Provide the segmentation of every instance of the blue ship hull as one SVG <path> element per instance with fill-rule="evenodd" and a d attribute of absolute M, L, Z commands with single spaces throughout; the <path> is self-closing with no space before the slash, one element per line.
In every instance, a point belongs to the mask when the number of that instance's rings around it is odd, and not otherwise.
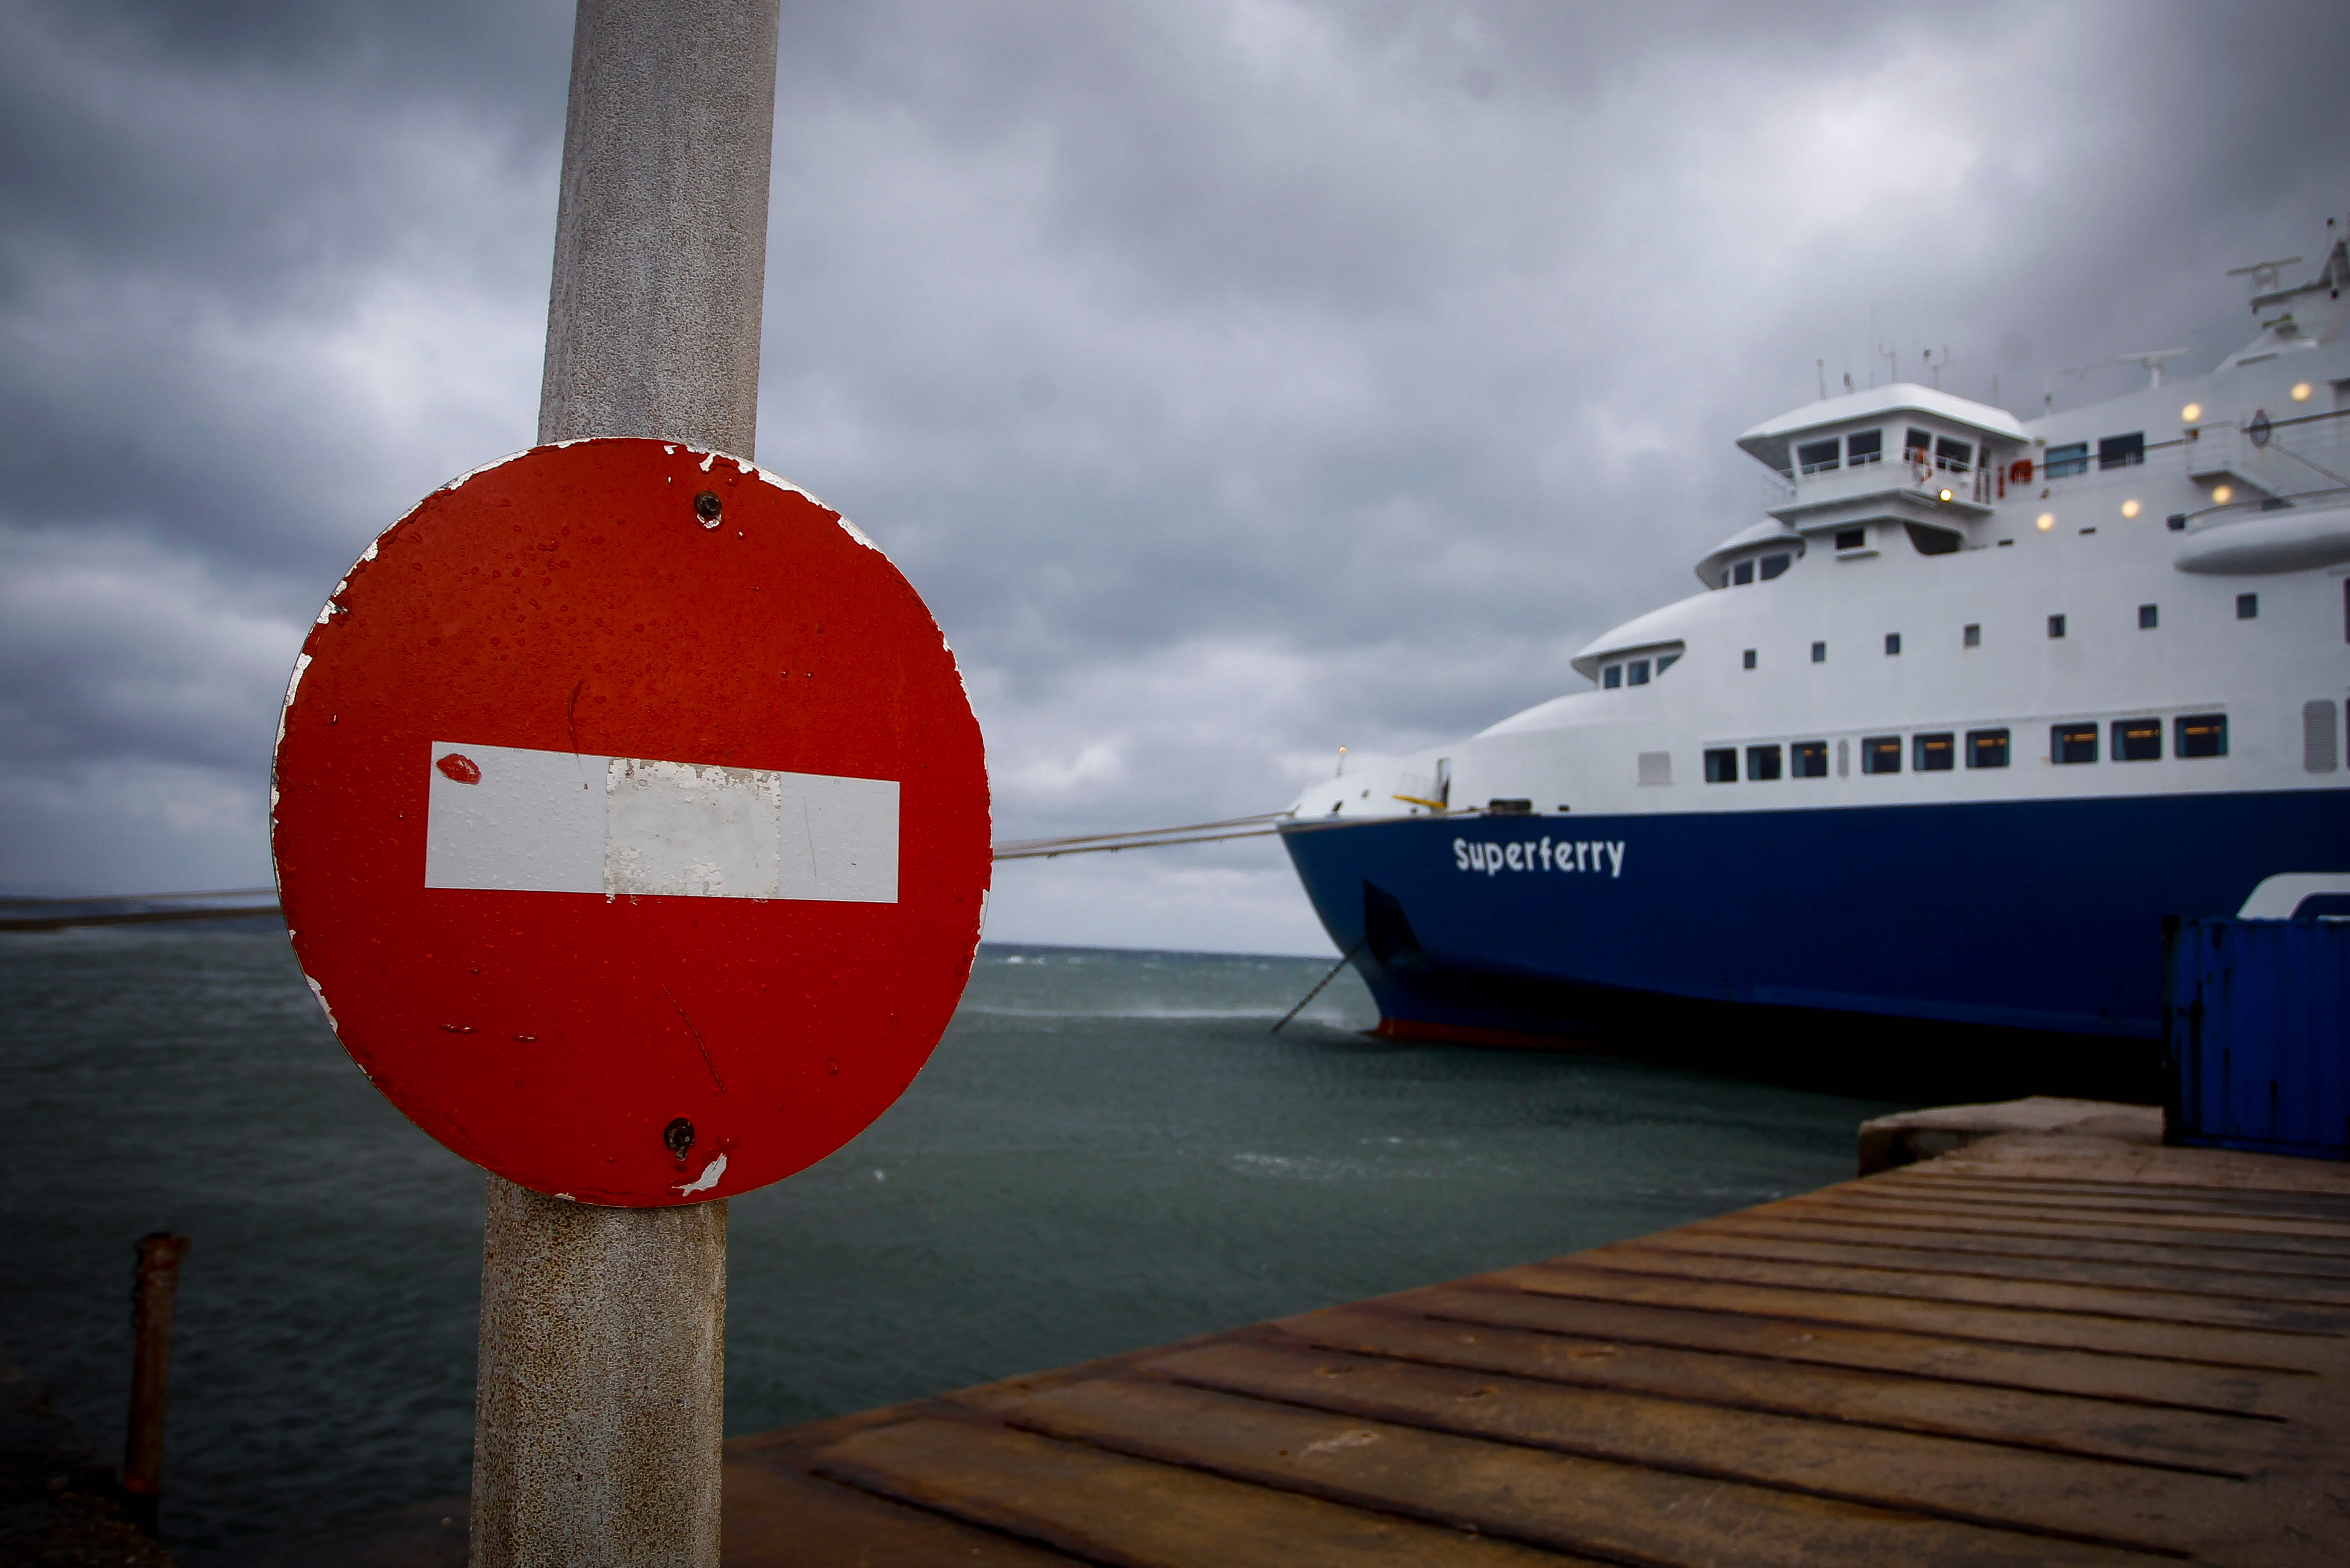
<path fill-rule="evenodd" d="M 1359 968 L 1380 1008 L 1385 1034 L 1463 1040 L 1617 1042 L 1643 1000 L 1936 1023 L 2138 1043 L 2160 1038 L 2164 917 L 2232 914 L 2270 874 L 2350 867 L 2350 794 L 2316 791 L 1686 815 L 1415 817 L 1292 830 L 1284 840 L 1326 929 Z"/>

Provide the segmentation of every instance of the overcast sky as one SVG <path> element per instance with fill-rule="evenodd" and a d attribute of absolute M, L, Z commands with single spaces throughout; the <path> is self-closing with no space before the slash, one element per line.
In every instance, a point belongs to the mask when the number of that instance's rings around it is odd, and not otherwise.
<path fill-rule="evenodd" d="M 2252 334 L 2234 265 L 2316 250 L 2324 218 L 2350 211 L 2350 7 L 2334 5 L 1660 5 L 785 0 L 757 456 L 860 524 L 923 592 L 962 658 L 987 737 L 999 837 L 1143 826 L 1281 807 L 1336 753 L 1430 745 L 1580 684 L 1568 658 L 1607 627 L 1693 589 L 1695 558 L 1758 515 L 1764 492 L 1736 433 L 1842 379 L 1926 379 L 1919 350 L 1950 348 L 1945 387 L 2034 414 L 2052 372 L 2189 343 L 2207 365 Z M 285 675 L 316 607 L 365 542 L 439 481 L 529 442 L 535 421 L 572 17 L 563 0 L 0 4 L 0 891 L 151 890 L 265 883 L 265 773 Z M 1255 842 L 1000 867 L 991 938 L 1245 950 L 1329 950 L 1276 846 Z M 2057 379 L 2060 403 L 2126 390 L 2138 370 Z"/>

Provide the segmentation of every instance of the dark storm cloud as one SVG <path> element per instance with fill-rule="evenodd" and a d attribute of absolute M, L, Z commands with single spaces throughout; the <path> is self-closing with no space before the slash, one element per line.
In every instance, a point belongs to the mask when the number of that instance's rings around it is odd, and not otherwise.
<path fill-rule="evenodd" d="M 1920 349 L 1950 350 L 1945 385 L 2018 410 L 2122 389 L 2119 351 L 2189 345 L 2210 359 L 2246 333 L 2229 265 L 2302 251 L 2350 195 L 2332 74 L 2350 37 L 2337 7 L 1345 5 L 1233 0 L 1224 4 L 791 5 L 784 20 L 759 457 L 856 517 L 925 591 L 972 677 L 1007 836 L 1183 820 L 1281 805 L 1347 745 L 1431 744 L 1577 684 L 1566 659 L 1605 627 L 1692 588 L 1690 562 L 1759 514 L 1764 492 L 1732 436 L 1842 378 L 1924 377 Z M 564 5 L 36 5 L 0 0 L 0 879 L 90 886 L 248 879 L 261 873 L 260 784 L 282 672 L 317 600 L 362 543 L 432 483 L 528 440 L 535 402 L 570 16 Z M 1006 872 L 998 935 L 1300 946 L 1314 935 L 1274 850 L 1240 847 Z"/>
<path fill-rule="evenodd" d="M 5 146 L 0 318 L 9 353 L 0 379 L 0 497 L 14 522 L 74 527 L 108 518 L 153 531 L 247 570 L 289 569 L 308 579 L 329 564 L 311 555 L 320 493 L 270 447 L 287 439 L 364 446 L 366 406 L 317 407 L 305 378 L 351 327 L 355 305 L 398 280 L 421 289 L 491 278 L 510 288 L 546 249 L 543 202 L 500 218 L 515 183 L 545 179 L 563 96 L 562 15 L 549 6 L 502 12 L 485 26 L 469 6 L 151 5 L 0 8 L 0 146 Z"/>

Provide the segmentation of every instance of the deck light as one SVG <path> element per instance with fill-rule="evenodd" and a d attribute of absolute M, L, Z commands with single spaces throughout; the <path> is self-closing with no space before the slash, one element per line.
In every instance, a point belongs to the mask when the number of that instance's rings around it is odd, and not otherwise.
<path fill-rule="evenodd" d="M 2231 487 L 2224 483 L 2214 488 L 2212 494 L 2215 502 L 2223 504 L 2231 501 L 2233 493 Z"/>
<path fill-rule="evenodd" d="M 1948 488 L 1942 488 L 1938 493 L 1939 500 L 1944 503 L 1950 502 L 1953 498 L 1953 491 Z"/>
<path fill-rule="evenodd" d="M 2036 525 L 2039 530 L 2044 532 L 2052 530 L 2054 525 L 2055 520 L 2053 513 L 2043 513 L 2036 518 Z"/>
<path fill-rule="evenodd" d="M 2312 383 L 2303 382 L 2294 385 L 2291 390 L 2292 399 L 2297 402 L 2307 401 L 2313 394 Z"/>
<path fill-rule="evenodd" d="M 2190 424 L 2199 421 L 2202 415 L 2201 406 L 2198 403 L 2190 402 L 2182 409 L 2181 413 L 2182 421 Z"/>
<path fill-rule="evenodd" d="M 2141 504 L 2136 498 L 2124 501 L 2121 506 L 2121 514 L 2126 518 L 2133 519 L 2140 514 Z"/>

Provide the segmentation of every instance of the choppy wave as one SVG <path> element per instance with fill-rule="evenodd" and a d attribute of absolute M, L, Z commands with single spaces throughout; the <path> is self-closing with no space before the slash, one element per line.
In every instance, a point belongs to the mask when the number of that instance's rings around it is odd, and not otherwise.
<path fill-rule="evenodd" d="M 1880 1108 L 1570 1055 L 1358 1043 L 1376 1015 L 1358 979 L 1341 974 L 1296 1028 L 1268 1033 L 1327 962 L 1084 950 L 989 949 L 931 1063 L 896 1106 L 829 1160 L 731 1205 L 727 1424 L 737 1436 L 1613 1241 L 1848 1175 L 1854 1124 Z M 120 1429 L 130 1243 L 161 1226 L 194 1238 L 180 1300 L 164 1534 L 200 1551 L 284 1529 L 463 1493 L 470 1467 L 482 1175 L 406 1124 L 335 1045 L 279 931 L 247 934 L 131 929 L 0 939 L 0 1235 L 7 1239 L 0 1350 L 27 1367 L 93 1438 Z"/>

